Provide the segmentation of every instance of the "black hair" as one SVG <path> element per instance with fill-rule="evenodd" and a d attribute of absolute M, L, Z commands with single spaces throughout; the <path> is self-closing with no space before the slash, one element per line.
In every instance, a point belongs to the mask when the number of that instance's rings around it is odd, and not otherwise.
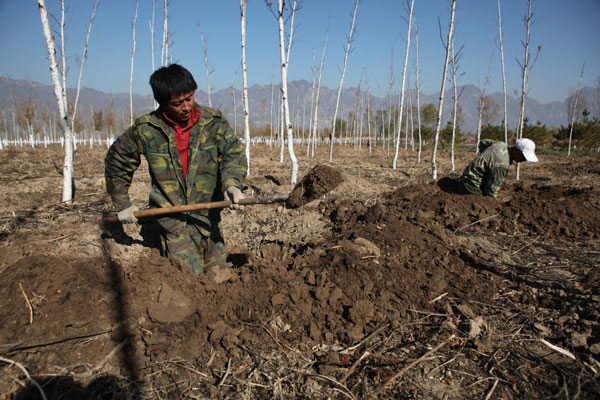
<path fill-rule="evenodd" d="M 198 87 L 191 73 L 186 69 L 180 65 L 176 64 L 170 64 L 169 66 L 158 68 L 151 76 L 149 82 L 151 86 L 155 100 L 162 105 L 169 101 L 171 96 L 188 92 L 195 91 Z"/>

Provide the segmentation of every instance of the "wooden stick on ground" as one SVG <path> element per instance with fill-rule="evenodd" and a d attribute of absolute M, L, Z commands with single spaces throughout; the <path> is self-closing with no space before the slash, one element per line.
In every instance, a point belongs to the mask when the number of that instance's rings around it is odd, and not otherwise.
<path fill-rule="evenodd" d="M 369 351 L 365 351 L 361 357 L 355 361 L 351 367 L 346 373 L 340 382 L 344 383 L 346 380 L 353 372 L 356 368 L 360 362 L 372 354 Z"/>
<path fill-rule="evenodd" d="M 223 385 L 227 378 L 230 373 L 231 367 L 231 358 L 229 358 L 227 364 L 227 368 L 225 373 L 223 377 L 222 377 L 220 381 L 217 385 L 217 387 L 219 387 Z"/>
<path fill-rule="evenodd" d="M 435 347 L 407 366 L 391 377 L 379 387 L 376 391 L 371 397 L 371 399 L 376 399 L 378 396 L 388 385 L 401 376 L 407 371 L 418 364 L 431 355 L 439 350 L 445 345 L 455 338 L 456 334 L 453 334 L 443 342 L 439 344 Z"/>
<path fill-rule="evenodd" d="M 538 340 L 545 345 L 553 350 L 566 356 L 574 360 L 576 360 L 576 358 L 574 354 L 566 350 L 554 345 L 543 339 Z"/>
<path fill-rule="evenodd" d="M 498 384 L 499 380 L 500 379 L 496 379 L 491 389 L 485 398 L 485 400 L 489 400 L 490 399 Z"/>
<path fill-rule="evenodd" d="M 31 303 L 28 298 L 20 282 L 19 285 L 22 294 L 25 299 L 27 305 L 29 310 L 29 324 L 31 325 L 33 321 L 33 309 Z"/>
<path fill-rule="evenodd" d="M 498 214 L 494 214 L 494 215 L 481 219 L 469 224 L 462 227 L 458 228 L 453 232 L 456 233 L 461 230 L 471 226 L 482 222 L 487 220 L 498 216 Z"/>

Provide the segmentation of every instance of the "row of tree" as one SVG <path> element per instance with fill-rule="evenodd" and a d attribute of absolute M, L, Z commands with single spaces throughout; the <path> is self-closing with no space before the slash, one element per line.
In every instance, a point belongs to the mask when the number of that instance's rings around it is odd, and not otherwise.
<path fill-rule="evenodd" d="M 440 37 L 446 54 L 441 82 L 439 104 L 421 106 L 419 95 L 419 66 L 418 27 L 414 10 L 414 0 L 406 0 L 405 6 L 407 27 L 406 49 L 399 93 L 399 104 L 392 104 L 393 72 L 390 77 L 390 102 L 386 109 L 374 110 L 370 101 L 368 80 L 365 72 L 366 98 L 357 96 L 355 110 L 344 120 L 338 117 L 340 95 L 356 29 L 359 0 L 354 0 L 337 97 L 330 127 L 324 130 L 318 128 L 319 89 L 327 45 L 328 29 L 326 30 L 320 65 L 314 64 L 308 129 L 306 129 L 307 153 L 314 155 L 314 147 L 322 134 L 328 134 L 329 150 L 329 161 L 333 160 L 334 144 L 343 141 L 356 143 L 359 151 L 364 141 L 371 145 L 379 143 L 396 146 L 392 166 L 395 170 L 400 143 L 413 149 L 418 145 L 418 159 L 420 160 L 422 143 L 432 143 L 432 178 L 437 180 L 436 151 L 439 145 L 450 145 L 452 170 L 454 167 L 454 145 L 462 140 L 461 117 L 457 80 L 460 76 L 460 62 L 462 46 L 455 46 L 454 24 L 457 0 L 450 0 L 450 18 L 447 35 L 443 35 L 440 23 Z M 281 161 L 284 162 L 283 151 L 286 142 L 291 163 L 291 184 L 296 183 L 298 166 L 294 150 L 299 128 L 303 138 L 305 134 L 305 122 L 293 121 L 288 101 L 287 76 L 292 48 L 295 16 L 302 4 L 301 0 L 265 1 L 265 5 L 273 14 L 279 39 L 281 78 L 278 102 L 271 101 L 271 114 L 273 115 L 273 104 L 279 103 L 277 129 L 270 129 L 270 142 L 275 135 L 281 144 Z M 56 58 L 56 47 L 50 31 L 44 0 L 38 0 L 43 30 L 47 41 L 50 66 L 59 112 L 59 121 L 65 144 L 64 186 L 70 185 L 72 170 L 72 132 L 82 127 L 75 128 L 77 97 L 71 114 L 66 98 L 64 48 L 64 0 L 60 0 L 62 16 L 54 19 L 58 25 L 60 43 L 58 47 L 60 59 Z M 512 133 L 507 124 L 506 86 L 505 81 L 500 0 L 497 0 L 499 37 L 504 87 L 503 139 L 540 136 L 540 144 L 545 143 L 547 130 L 541 123 L 530 127 L 525 117 L 525 105 L 531 73 L 542 46 L 537 46 L 537 52 L 530 54 L 530 31 L 533 21 L 532 0 L 527 0 L 527 11 L 524 18 L 526 33 L 523 41 L 524 55 L 518 62 L 522 75 L 518 124 Z M 250 132 L 245 54 L 246 0 L 240 0 L 241 30 L 241 54 L 243 77 L 243 96 L 244 132 L 249 172 L 250 168 Z M 497 129 L 490 124 L 501 108 L 486 95 L 489 75 L 478 107 L 479 125 L 475 140 L 498 134 Z M 165 65 L 173 58 L 172 43 L 168 30 L 168 0 L 163 0 L 164 14 L 161 65 Z M 96 109 L 92 114 L 92 133 L 103 127 L 105 120 L 107 132 L 116 129 L 114 114 Z M 416 56 L 415 105 L 407 85 L 407 63 L 413 37 Z M 575 129 L 576 120 L 572 119 L 569 131 L 569 155 L 573 140 L 588 140 L 594 134 L 587 134 L 585 129 L 594 130 L 593 120 Z M 453 102 L 451 119 L 442 117 L 446 81 L 453 83 Z M 136 44 L 136 25 L 139 0 L 136 0 L 132 26 L 133 32 L 131 71 L 132 76 Z M 210 106 L 210 73 L 206 46 L 202 34 L 202 45 L 207 68 L 208 100 Z M 131 85 L 129 123 L 134 120 Z M 63 201 L 69 201 L 71 193 L 66 187 L 63 191 Z M 154 38 L 154 0 L 152 0 L 153 17 L 150 26 Z M 97 0 L 89 23 L 88 38 L 97 4 Z M 80 70 L 80 78 L 87 49 L 87 39 Z M 578 92 L 571 115 L 576 115 Z M 30 123 L 28 128 L 32 137 L 35 129 Z M 153 64 L 154 69 L 154 41 L 152 40 Z M 550 137 L 561 138 L 552 133 Z M 446 126 L 441 122 L 449 120 Z"/>
<path fill-rule="evenodd" d="M 358 151 L 362 150 L 362 144 L 388 146 L 396 143 L 400 117 L 400 105 L 393 105 L 389 108 L 374 109 L 369 101 L 361 106 L 360 97 L 356 102 L 356 107 L 343 118 L 336 118 L 335 125 L 336 136 L 339 141 L 356 145 Z M 8 115 L 4 111 L 0 116 L 0 143 L 5 146 L 11 144 L 29 145 L 59 143 L 64 144 L 58 114 L 47 105 L 39 111 L 31 97 L 17 104 L 21 112 Z M 539 149 L 568 150 L 569 138 L 580 151 L 595 151 L 600 145 L 600 125 L 598 117 L 593 117 L 584 107 L 572 124 L 555 128 L 548 128 L 539 121 L 532 124 L 526 117 L 523 124 L 523 135 L 535 141 Z M 77 142 L 101 145 L 117 135 L 129 126 L 129 115 L 125 109 L 117 119 L 112 103 L 105 109 L 79 113 L 74 120 L 72 132 Z M 435 126 L 438 110 L 434 104 L 421 105 L 420 111 L 411 103 L 404 111 L 405 124 L 400 143 L 412 149 L 418 143 L 416 130 L 420 129 L 422 146 L 431 146 L 435 133 Z M 494 124 L 499 112 L 499 105 L 492 99 L 483 99 L 485 104 L 480 131 L 480 139 L 504 140 L 504 123 Z M 451 147 L 453 138 L 456 144 L 470 143 L 477 133 L 464 130 L 462 123 L 462 108 L 458 105 L 455 124 L 450 119 L 440 131 L 440 146 Z M 317 143 L 330 142 L 332 131 L 331 126 L 314 129 L 296 112 L 292 127 L 296 133 L 294 143 L 308 143 L 311 136 Z M 275 124 L 249 125 L 252 135 L 250 141 L 263 141 L 269 143 L 288 143 L 288 138 L 278 130 L 282 115 L 275 115 Z M 516 132 L 509 128 L 507 132 L 509 142 L 516 140 Z M 421 117 L 421 124 L 414 118 L 418 113 Z"/>

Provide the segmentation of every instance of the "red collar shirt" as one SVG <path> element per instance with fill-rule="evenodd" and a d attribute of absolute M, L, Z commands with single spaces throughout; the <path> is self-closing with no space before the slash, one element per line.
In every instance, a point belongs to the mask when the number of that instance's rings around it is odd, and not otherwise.
<path fill-rule="evenodd" d="M 184 177 L 186 176 L 188 167 L 188 157 L 189 137 L 189 133 L 193 125 L 199 120 L 201 113 L 199 109 L 194 105 L 191 116 L 186 126 L 182 126 L 177 123 L 168 117 L 166 113 L 163 112 L 163 115 L 173 129 L 183 169 Z"/>

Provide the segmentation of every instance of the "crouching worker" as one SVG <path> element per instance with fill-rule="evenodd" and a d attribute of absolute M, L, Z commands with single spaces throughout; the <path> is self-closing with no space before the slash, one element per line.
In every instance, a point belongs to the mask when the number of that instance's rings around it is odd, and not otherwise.
<path fill-rule="evenodd" d="M 156 70 L 149 78 L 154 97 L 159 106 L 155 111 L 140 117 L 112 144 L 105 157 L 105 177 L 107 190 L 118 213 L 118 219 L 123 223 L 136 223 L 134 213 L 139 209 L 131 203 L 128 192 L 134 173 L 140 165 L 142 154 L 148 162 L 151 185 L 149 200 L 150 208 L 168 207 L 227 199 L 237 204 L 243 196 L 241 190 L 246 168 L 246 162 L 243 145 L 220 111 L 197 105 L 193 99 L 197 85 L 191 73 L 180 65 L 174 64 Z M 220 227 L 220 209 L 212 209 L 183 213 L 167 214 L 156 219 L 162 228 L 161 235 L 162 255 L 166 257 L 176 256 L 195 273 L 200 273 L 209 266 L 225 263 L 225 247 Z"/>
<path fill-rule="evenodd" d="M 535 154 L 535 143 L 529 139 L 523 138 L 516 141 L 514 145 L 509 147 L 504 142 L 488 140 L 481 140 L 479 147 L 480 153 L 465 169 L 460 179 L 461 193 L 466 194 L 472 194 L 490 196 L 496 198 L 499 190 L 510 169 L 511 164 L 525 161 L 538 162 L 538 158 Z"/>

